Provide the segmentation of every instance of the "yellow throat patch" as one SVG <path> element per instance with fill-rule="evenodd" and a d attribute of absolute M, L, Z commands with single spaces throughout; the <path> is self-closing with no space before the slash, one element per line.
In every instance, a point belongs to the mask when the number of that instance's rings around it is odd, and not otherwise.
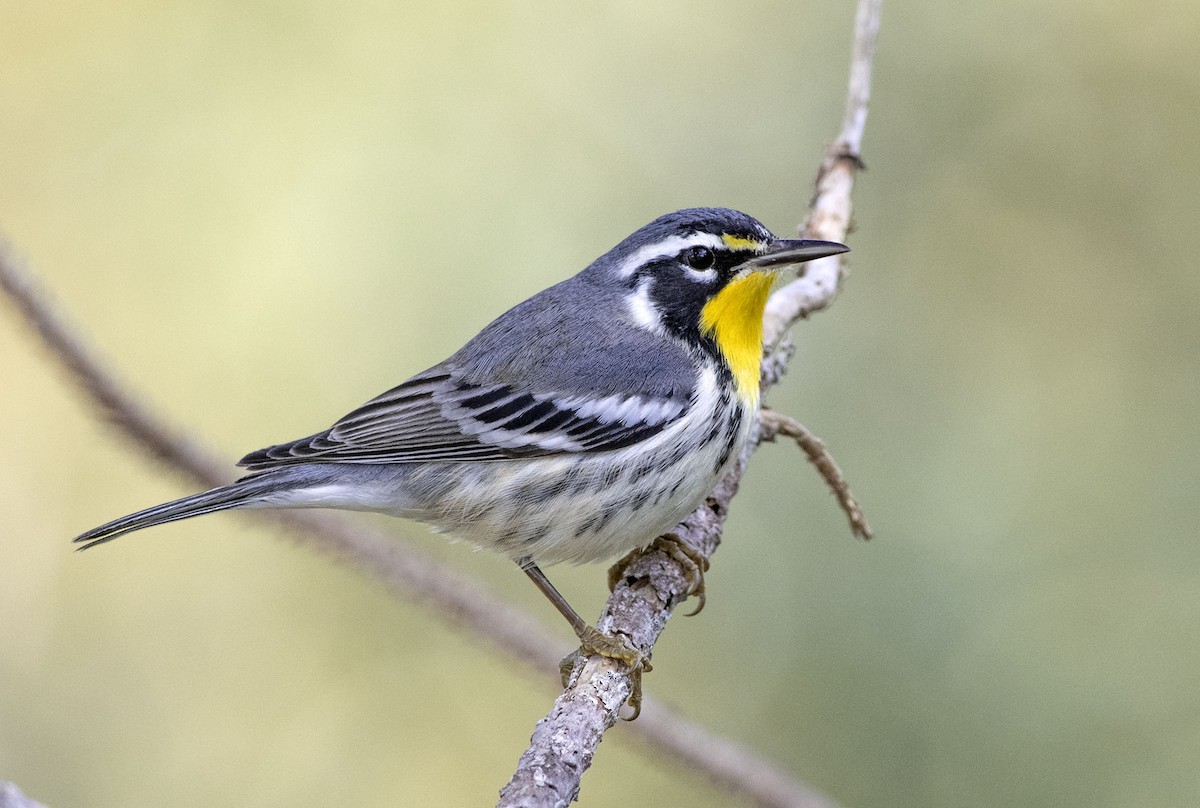
<path fill-rule="evenodd" d="M 732 372 L 740 399 L 749 404 L 758 404 L 761 369 L 764 309 L 777 274 L 771 272 L 753 271 L 733 280 L 705 304 L 701 312 L 701 331 L 713 337 Z"/>

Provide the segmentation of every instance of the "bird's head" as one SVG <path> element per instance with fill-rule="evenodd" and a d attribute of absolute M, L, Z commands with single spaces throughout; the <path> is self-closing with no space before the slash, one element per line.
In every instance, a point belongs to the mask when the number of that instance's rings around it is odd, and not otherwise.
<path fill-rule="evenodd" d="M 641 328 L 670 335 L 711 354 L 732 373 L 742 399 L 757 400 L 762 349 L 762 320 L 770 288 L 782 270 L 811 260 L 848 251 L 848 247 L 835 242 L 778 238 L 757 220 L 741 212 L 719 208 L 694 208 L 667 214 L 640 228 L 592 265 L 587 272 L 596 274 L 606 283 L 620 283 L 626 290 L 626 312 L 633 324 Z"/>

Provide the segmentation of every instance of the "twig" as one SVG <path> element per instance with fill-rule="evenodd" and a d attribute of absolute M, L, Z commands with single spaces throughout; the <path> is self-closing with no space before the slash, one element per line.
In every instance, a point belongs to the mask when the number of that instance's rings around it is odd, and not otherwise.
<path fill-rule="evenodd" d="M 604 733 L 614 725 L 632 686 L 631 674 L 622 664 L 598 656 L 577 661 L 568 686 L 545 718 L 540 721 L 512 779 L 501 792 L 499 808 L 537 808 L 566 805 L 578 795 L 582 773 L 586 770 Z M 837 141 L 831 145 L 819 172 L 803 235 L 830 240 L 844 240 L 852 219 L 851 193 L 857 171 L 863 166 L 859 155 L 869 96 L 871 68 L 879 22 L 881 0 L 860 0 L 857 11 L 850 83 L 843 129 Z M 687 595 L 686 569 L 663 551 L 650 552 L 626 569 L 596 625 L 602 632 L 623 634 L 636 649 L 649 656 L 675 605 Z M 773 294 L 764 317 L 765 344 L 772 346 L 764 358 L 763 383 L 769 386 L 781 376 L 791 352 L 785 334 L 796 321 L 833 304 L 845 275 L 843 262 L 835 257 L 807 263 L 803 275 Z M 676 532 L 706 560 L 719 545 L 723 521 L 749 456 L 758 445 L 757 439 L 748 446 L 735 469 Z M 791 795 L 769 803 L 765 794 L 758 797 L 764 805 L 800 805 L 827 804 L 819 795 Z"/>
<path fill-rule="evenodd" d="M 861 539 L 868 540 L 874 535 L 860 507 L 850 491 L 849 486 L 835 460 L 818 437 L 796 420 L 776 411 L 764 408 L 761 412 L 760 441 L 772 441 L 778 434 L 792 438 L 803 451 L 833 492 L 849 521 L 852 533 Z"/>

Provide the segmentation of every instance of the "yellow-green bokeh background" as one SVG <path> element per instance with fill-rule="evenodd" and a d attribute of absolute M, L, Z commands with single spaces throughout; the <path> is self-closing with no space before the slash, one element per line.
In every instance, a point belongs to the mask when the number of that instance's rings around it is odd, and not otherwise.
<path fill-rule="evenodd" d="M 711 574 L 706 612 L 672 625 L 656 653 L 649 691 L 764 753 L 849 806 L 1191 806 L 1200 802 L 1200 548 L 1198 544 L 1200 288 L 1200 5 L 1185 1 L 888 3 L 885 14 L 847 291 L 833 310 L 800 326 L 795 370 L 771 399 L 827 438 L 869 512 L 879 539 L 859 544 L 797 451 L 770 447 L 755 459 Z M 496 3 L 16 2 L 0 2 L 0 227 L 111 366 L 155 407 L 227 457 L 311 431 L 451 351 L 503 308 L 576 270 L 655 214 L 702 203 L 742 208 L 784 233 L 800 218 L 816 162 L 839 124 L 852 16 L 849 2 Z M 355 574 L 277 538 L 257 521 L 226 515 L 155 530 L 81 556 L 65 540 L 97 522 L 187 491 L 100 424 L 8 308 L 0 305 L 0 775 L 53 806 L 491 805 L 553 692 Z M 727 805 L 729 798 L 634 754 L 616 729 L 585 780 L 582 805 Z M 431 539 L 419 525 L 386 525 L 540 613 L 570 643 L 548 608 L 509 564 Z M 603 600 L 602 568 L 557 570 L 559 583 L 591 615 Z"/>

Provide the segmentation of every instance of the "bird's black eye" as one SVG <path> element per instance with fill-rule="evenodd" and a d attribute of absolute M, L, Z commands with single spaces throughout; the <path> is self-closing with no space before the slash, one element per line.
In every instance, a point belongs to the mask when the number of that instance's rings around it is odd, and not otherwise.
<path fill-rule="evenodd" d="M 706 247 L 696 246 L 690 248 L 685 252 L 683 257 L 688 266 L 697 270 L 706 270 L 714 266 L 715 260 L 715 255 L 713 251 Z"/>

